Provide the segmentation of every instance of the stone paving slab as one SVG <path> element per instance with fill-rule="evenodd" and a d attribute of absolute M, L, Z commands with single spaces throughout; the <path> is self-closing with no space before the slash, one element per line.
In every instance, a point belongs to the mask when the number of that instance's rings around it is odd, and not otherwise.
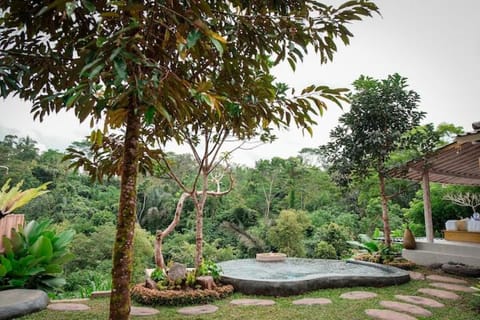
<path fill-rule="evenodd" d="M 460 299 L 460 296 L 455 293 L 448 291 L 436 289 L 426 288 L 419 288 L 418 292 L 432 296 L 439 298 L 452 300 L 456 300 Z"/>
<path fill-rule="evenodd" d="M 436 275 L 429 275 L 425 278 L 428 280 L 439 282 L 453 283 L 456 284 L 468 284 L 468 282 L 462 279 L 455 278 L 446 276 Z"/>
<path fill-rule="evenodd" d="M 416 296 L 396 295 L 395 296 L 396 299 L 401 300 L 408 303 L 411 303 L 428 307 L 440 308 L 445 306 L 441 303 L 435 300 L 428 298 Z"/>
<path fill-rule="evenodd" d="M 47 309 L 51 310 L 60 311 L 85 311 L 90 309 L 90 307 L 84 304 L 78 303 L 62 303 L 58 302 L 60 303 L 55 303 L 47 305 Z"/>
<path fill-rule="evenodd" d="M 394 301 L 381 301 L 380 304 L 383 307 L 397 311 L 402 312 L 406 312 L 417 316 L 428 317 L 432 315 L 432 313 L 428 310 L 416 305 L 405 303 Z"/>
<path fill-rule="evenodd" d="M 253 306 L 251 305 L 258 306 L 270 306 L 275 304 L 276 303 L 272 300 L 264 299 L 235 299 L 230 302 L 231 305 L 235 305 L 244 306 L 242 305 L 249 306 Z"/>
<path fill-rule="evenodd" d="M 425 280 L 425 275 L 422 273 L 413 271 L 409 271 L 410 278 L 413 280 Z"/>
<path fill-rule="evenodd" d="M 11 289 L 9 290 L 0 291 L 0 319 L 11 319 L 45 309 L 50 301 L 47 294 L 41 290 L 19 289 Z"/>
<path fill-rule="evenodd" d="M 133 316 L 147 316 L 154 315 L 159 313 L 159 310 L 153 308 L 145 307 L 140 307 L 132 306 L 131 308 L 130 315 Z"/>
<path fill-rule="evenodd" d="M 295 305 L 321 305 L 330 304 L 333 302 L 329 299 L 325 298 L 306 298 L 302 299 L 296 300 L 292 302 Z"/>
<path fill-rule="evenodd" d="M 340 295 L 340 298 L 352 300 L 357 300 L 368 299 L 372 298 L 377 297 L 377 294 L 372 292 L 360 291 L 350 291 L 352 292 L 347 292 Z"/>
<path fill-rule="evenodd" d="M 201 305 L 199 306 L 185 307 L 177 310 L 178 313 L 184 315 L 196 315 L 213 313 L 217 311 L 219 307 L 212 305 Z"/>
<path fill-rule="evenodd" d="M 54 300 L 50 300 L 50 303 L 80 303 L 89 301 L 89 299 L 87 298 L 74 298 L 72 299 L 68 299 Z"/>
<path fill-rule="evenodd" d="M 454 291 L 465 292 L 469 293 L 474 292 L 475 292 L 475 290 L 467 286 L 461 285 L 445 283 L 435 282 L 434 283 L 430 283 L 430 287 L 431 286 L 438 288 Z"/>
<path fill-rule="evenodd" d="M 384 320 L 418 320 L 415 317 L 402 313 L 390 310 L 378 309 L 368 309 L 364 311 L 367 315 L 375 319 Z"/>

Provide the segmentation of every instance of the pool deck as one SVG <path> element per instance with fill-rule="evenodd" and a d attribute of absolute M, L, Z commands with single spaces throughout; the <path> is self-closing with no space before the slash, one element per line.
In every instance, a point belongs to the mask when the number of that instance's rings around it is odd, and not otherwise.
<path fill-rule="evenodd" d="M 433 243 L 426 242 L 426 239 L 416 239 L 416 249 L 413 250 L 403 249 L 402 254 L 403 257 L 419 265 L 428 266 L 433 264 L 454 262 L 455 263 L 461 263 L 472 266 L 480 267 L 480 243 L 475 243 L 451 241 L 440 239 L 434 239 Z"/>

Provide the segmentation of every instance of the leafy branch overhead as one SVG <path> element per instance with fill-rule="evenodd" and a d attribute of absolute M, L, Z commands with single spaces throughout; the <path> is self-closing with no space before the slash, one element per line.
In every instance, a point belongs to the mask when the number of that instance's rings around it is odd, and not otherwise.
<path fill-rule="evenodd" d="M 32 200 L 37 197 L 48 192 L 47 187 L 49 183 L 45 183 L 36 188 L 32 188 L 22 191 L 21 188 L 23 181 L 19 182 L 14 187 L 10 187 L 10 178 L 5 183 L 0 190 L 0 219 L 7 215 L 11 213 L 15 210 L 25 205 Z"/>

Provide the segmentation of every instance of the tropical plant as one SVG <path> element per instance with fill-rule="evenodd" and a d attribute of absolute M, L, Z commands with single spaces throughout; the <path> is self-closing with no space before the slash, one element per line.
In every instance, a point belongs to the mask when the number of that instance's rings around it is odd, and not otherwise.
<path fill-rule="evenodd" d="M 214 280 L 218 280 L 220 277 L 222 271 L 220 267 L 215 263 L 212 261 L 204 259 L 201 264 L 196 270 L 196 276 L 202 276 L 206 275 L 211 276 Z"/>
<path fill-rule="evenodd" d="M 364 234 L 360 234 L 359 237 L 360 241 L 346 241 L 354 248 L 359 248 L 364 250 L 368 252 L 368 255 L 361 255 L 358 257 L 362 260 L 367 260 L 372 262 L 383 263 L 387 263 L 394 260 L 394 258 L 398 256 L 401 251 L 401 246 L 397 244 L 392 245 L 388 246 L 380 241 L 372 239 Z M 378 228 L 376 232 L 379 236 Z"/>
<path fill-rule="evenodd" d="M 43 184 L 38 187 L 25 190 L 22 191 L 21 189 L 23 182 L 22 180 L 13 187 L 10 187 L 10 178 L 5 183 L 0 190 L 0 219 L 7 215 L 11 213 L 15 210 L 25 205 L 35 198 L 39 196 L 48 192 L 47 189 L 49 182 Z"/>
<path fill-rule="evenodd" d="M 5 250 L 4 254 L 0 255 L 0 288 L 37 288 L 48 289 L 59 288 L 65 284 L 65 280 L 61 275 L 63 271 L 63 265 L 73 259 L 73 254 L 68 249 L 74 235 L 74 230 L 67 230 L 57 234 L 48 219 L 38 222 L 33 220 L 24 227 L 20 227 L 18 231 L 12 229 L 12 235 L 10 239 L 6 237 L 3 238 Z"/>
<path fill-rule="evenodd" d="M 390 228 L 388 210 L 388 201 L 391 196 L 386 194 L 386 183 L 387 171 L 386 164 L 392 153 L 402 147 L 402 135 L 417 126 L 425 113 L 417 110 L 420 97 L 415 91 L 407 89 L 407 80 L 396 73 L 383 80 L 377 80 L 370 77 L 362 76 L 353 83 L 355 92 L 350 95 L 351 103 L 350 111 L 341 116 L 339 120 L 340 124 L 330 132 L 330 143 L 321 147 L 330 165 L 329 170 L 336 181 L 341 184 L 348 185 L 355 177 L 363 181 L 374 172 L 378 177 L 386 246 L 391 246 Z"/>

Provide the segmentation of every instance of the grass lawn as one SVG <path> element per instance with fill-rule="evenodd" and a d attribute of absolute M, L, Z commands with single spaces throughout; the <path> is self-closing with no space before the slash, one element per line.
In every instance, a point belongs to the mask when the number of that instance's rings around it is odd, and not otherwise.
<path fill-rule="evenodd" d="M 434 288 L 429 286 L 427 281 L 412 281 L 406 284 L 382 288 L 359 287 L 355 288 L 325 289 L 298 296 L 286 297 L 261 297 L 247 296 L 237 293 L 223 300 L 213 302 L 219 309 L 216 313 L 198 316 L 182 316 L 175 311 L 181 307 L 158 307 L 160 313 L 154 316 L 132 317 L 132 319 L 138 318 L 145 319 L 167 319 L 171 320 L 180 319 L 250 319 L 260 320 L 265 319 L 279 320 L 290 319 L 306 320 L 311 319 L 340 320 L 351 320 L 372 319 L 364 314 L 364 309 L 384 309 L 378 304 L 382 300 L 394 300 L 395 294 L 427 296 L 416 292 L 420 288 Z M 480 313 L 472 309 L 471 303 L 474 297 L 471 293 L 456 292 L 462 299 L 454 301 L 436 298 L 432 298 L 445 304 L 445 308 L 427 308 L 434 314 L 428 320 L 480 320 Z M 86 302 L 92 309 L 88 311 L 65 312 L 45 310 L 22 318 L 34 320 L 81 319 L 108 319 L 109 299 L 105 298 L 92 300 Z M 273 306 L 230 306 L 229 301 L 240 298 L 261 298 L 272 299 L 277 303 Z M 378 297 L 366 300 L 344 300 L 339 297 L 342 293 L 354 290 L 372 291 L 377 293 Z M 333 303 L 328 305 L 306 306 L 294 306 L 291 301 L 305 297 L 321 297 L 331 299 Z M 471 285 L 475 284 L 477 279 L 469 279 Z M 426 318 L 416 317 L 421 320 Z"/>

